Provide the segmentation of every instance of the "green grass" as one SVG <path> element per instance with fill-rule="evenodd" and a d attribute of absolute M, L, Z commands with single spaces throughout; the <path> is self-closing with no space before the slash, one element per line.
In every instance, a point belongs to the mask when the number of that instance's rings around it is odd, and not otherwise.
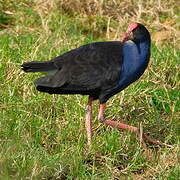
<path fill-rule="evenodd" d="M 178 48 L 176 17 L 178 10 L 164 12 L 163 10 L 170 9 L 175 6 L 175 1 L 162 3 L 160 12 L 155 9 L 150 19 L 145 15 L 138 19 L 138 14 L 134 14 L 131 19 L 122 10 L 120 24 L 118 20 L 119 9 L 114 10 L 114 15 L 109 22 L 109 18 L 112 14 L 112 5 L 104 1 L 104 6 L 99 3 L 87 4 L 93 0 L 75 1 L 81 9 L 75 12 L 77 7 L 71 2 L 64 5 L 64 1 L 22 1 L 7 0 L 6 2 L 0 1 L 0 42 L 0 162 L 0 179 L 46 179 L 50 180 L 67 179 L 144 179 L 177 180 L 179 175 L 178 158 L 180 125 L 179 120 L 180 98 L 179 83 L 179 62 L 180 56 Z M 78 96 L 62 96 L 45 94 L 36 91 L 33 82 L 41 74 L 26 74 L 21 71 L 20 66 L 24 61 L 41 60 L 48 60 L 71 49 L 93 41 L 120 39 L 121 34 L 129 22 L 136 19 L 146 24 L 152 33 L 162 28 L 162 24 L 156 25 L 155 15 L 164 23 L 170 18 L 174 18 L 175 24 L 169 29 L 174 28 L 172 39 L 167 39 L 163 45 L 159 45 L 152 41 L 151 61 L 147 70 L 141 79 L 108 101 L 106 114 L 107 118 L 137 126 L 141 123 L 145 132 L 149 133 L 153 137 L 172 145 L 174 148 L 148 146 L 152 152 L 147 152 L 141 147 L 134 134 L 107 127 L 97 121 L 98 101 L 93 104 L 93 121 L 94 135 L 91 148 L 86 148 L 86 136 L 84 114 L 84 108 L 88 97 Z M 138 5 L 134 2 L 128 7 L 124 7 L 126 11 Z M 152 5 L 146 5 L 144 10 L 152 10 Z M 94 8 L 95 14 L 87 14 Z M 99 11 L 103 6 L 104 10 L 104 15 Z M 93 8 L 87 11 L 87 7 Z"/>

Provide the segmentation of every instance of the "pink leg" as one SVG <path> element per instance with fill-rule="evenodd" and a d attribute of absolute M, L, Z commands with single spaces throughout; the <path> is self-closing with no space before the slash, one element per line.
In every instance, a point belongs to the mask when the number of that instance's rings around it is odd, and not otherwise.
<path fill-rule="evenodd" d="M 106 106 L 106 104 L 100 104 L 99 109 L 98 119 L 102 122 L 107 125 L 109 125 L 113 127 L 115 127 L 121 129 L 129 129 L 131 131 L 135 132 L 139 129 L 136 127 L 130 126 L 126 124 L 121 123 L 114 121 L 110 120 L 106 120 L 104 117 L 104 113 Z"/>
<path fill-rule="evenodd" d="M 104 117 L 104 113 L 106 105 L 107 104 L 100 104 L 99 109 L 98 119 L 102 122 L 107 125 L 109 125 L 113 127 L 117 127 L 116 128 L 125 130 L 126 129 L 131 131 L 137 133 L 137 134 L 140 138 L 142 135 L 142 143 L 144 143 L 143 139 L 144 140 L 146 140 L 151 143 L 155 145 L 165 146 L 172 147 L 172 146 L 161 142 L 155 139 L 150 138 L 149 136 L 143 133 L 144 134 L 140 134 L 140 130 L 136 127 L 127 125 L 127 124 L 120 123 L 115 121 L 110 120 L 106 120 Z M 145 148 L 145 143 L 144 146 Z"/>
<path fill-rule="evenodd" d="M 92 123 L 91 118 L 92 104 L 93 98 L 91 97 L 89 97 L 87 106 L 86 107 L 86 111 L 85 109 L 86 115 L 86 122 L 85 122 L 87 134 L 87 139 L 88 147 L 91 143 L 92 137 Z"/>

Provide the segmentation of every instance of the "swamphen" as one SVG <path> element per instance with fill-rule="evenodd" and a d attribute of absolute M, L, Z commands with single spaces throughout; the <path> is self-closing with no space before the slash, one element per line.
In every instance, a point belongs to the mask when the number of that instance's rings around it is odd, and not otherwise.
<path fill-rule="evenodd" d="M 50 94 L 76 94 L 89 95 L 89 97 L 85 112 L 86 112 L 86 127 L 88 140 L 88 144 L 91 144 L 92 134 L 91 112 L 92 106 L 92 101 L 98 99 L 100 104 L 99 109 L 98 120 L 108 125 L 110 125 L 122 129 L 128 129 L 135 132 L 138 132 L 138 128 L 117 122 L 105 119 L 104 114 L 106 103 L 109 98 L 121 91 L 140 78 L 140 77 L 144 72 L 148 65 L 150 54 L 150 47 L 151 41 L 150 34 L 143 24 L 137 23 L 133 23 L 129 25 L 127 32 L 123 34 L 122 41 L 118 41 L 96 42 L 88 44 L 72 50 L 49 61 L 44 61 L 40 62 L 38 61 L 26 62 L 22 64 L 22 69 L 26 72 L 41 72 L 52 71 L 51 75 L 47 75 L 38 79 L 35 81 L 36 89 L 42 92 L 46 92 Z M 133 42 L 125 42 L 130 40 Z"/>

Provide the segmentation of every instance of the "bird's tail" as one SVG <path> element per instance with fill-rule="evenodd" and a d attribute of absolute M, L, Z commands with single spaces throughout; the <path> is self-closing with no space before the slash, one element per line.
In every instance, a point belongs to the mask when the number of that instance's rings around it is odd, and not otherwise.
<path fill-rule="evenodd" d="M 52 61 L 33 61 L 31 62 L 26 62 L 21 65 L 22 70 L 26 72 L 44 72 L 54 70 L 58 69 L 57 68 L 53 63 Z"/>

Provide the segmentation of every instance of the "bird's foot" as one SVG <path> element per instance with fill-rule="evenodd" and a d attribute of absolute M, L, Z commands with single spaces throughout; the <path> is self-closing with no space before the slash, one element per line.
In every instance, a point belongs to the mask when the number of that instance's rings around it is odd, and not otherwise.
<path fill-rule="evenodd" d="M 106 120 L 105 118 L 100 118 L 104 120 L 102 121 L 100 121 L 107 125 L 109 125 L 116 128 L 126 130 L 126 129 L 134 132 L 138 131 L 138 128 L 136 127 L 125 124 L 118 122 L 110 120 Z"/>
<path fill-rule="evenodd" d="M 106 120 L 104 117 L 100 117 L 102 118 L 99 118 L 100 122 L 105 123 L 103 124 L 109 125 L 116 128 L 124 130 L 126 130 L 126 129 L 136 133 L 140 142 L 145 149 L 146 149 L 146 145 L 145 141 L 149 142 L 150 143 L 155 145 L 164 146 L 172 148 L 174 146 L 169 145 L 158 140 L 154 139 L 150 137 L 146 134 L 142 132 L 142 130 L 138 128 L 133 126 L 129 126 L 129 125 L 114 121 L 110 120 Z"/>
<path fill-rule="evenodd" d="M 105 119 L 106 120 L 102 115 L 101 118 L 100 116 L 98 120 L 102 123 L 104 123 Z"/>

